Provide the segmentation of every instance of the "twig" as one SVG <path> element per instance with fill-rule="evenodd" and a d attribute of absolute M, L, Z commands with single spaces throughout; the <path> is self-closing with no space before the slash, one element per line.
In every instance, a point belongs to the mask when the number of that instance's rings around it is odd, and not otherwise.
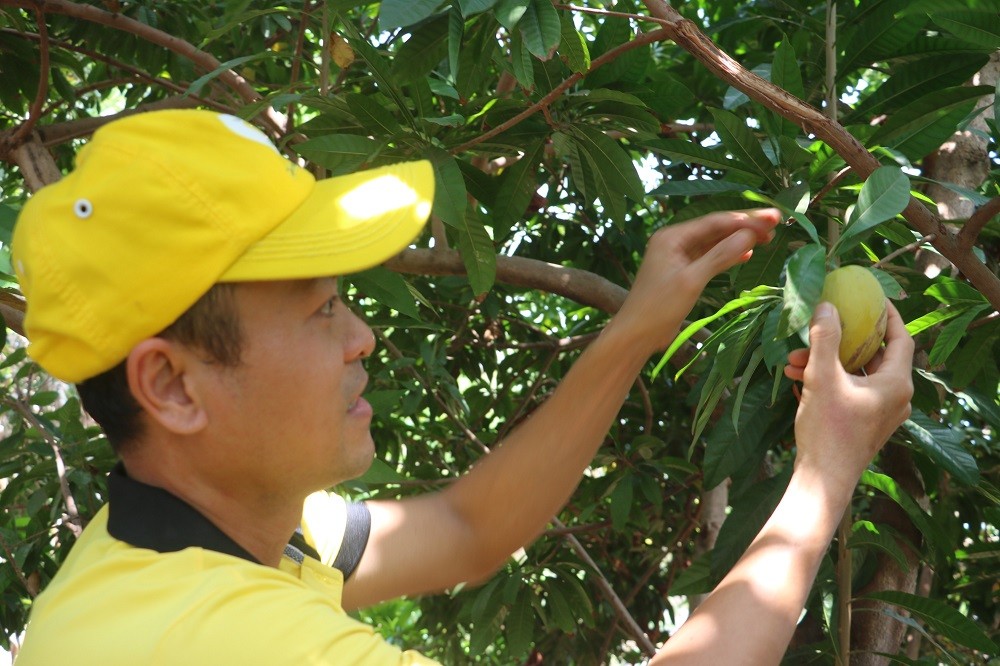
<path fill-rule="evenodd" d="M 975 211 L 957 235 L 960 246 L 969 249 L 975 244 L 979 234 L 989 221 L 998 214 L 1000 214 L 1000 197 L 995 197 Z"/>
<path fill-rule="evenodd" d="M 929 234 L 911 243 L 892 252 L 871 266 L 874 268 L 881 268 L 886 265 L 891 261 L 901 255 L 917 249 L 918 248 L 935 237 L 935 234 Z"/>
<path fill-rule="evenodd" d="M 61 454 L 60 443 L 38 419 L 36 415 L 22 401 L 6 399 L 5 403 L 14 409 L 33 427 L 41 434 L 43 438 L 51 447 L 53 451 L 55 464 L 61 492 L 66 508 L 68 519 L 67 526 L 75 537 L 79 537 L 83 530 L 84 526 L 79 514 L 76 503 L 69 486 L 66 467 Z"/>
<path fill-rule="evenodd" d="M 30 585 L 27 578 L 17 563 L 15 557 L 3 536 L 0 532 L 0 548 L 2 548 L 6 557 L 6 561 L 9 562 L 16 576 L 28 592 L 33 599 L 36 595 L 35 586 Z"/>
<path fill-rule="evenodd" d="M 479 144 L 498 135 L 516 125 L 541 110 L 546 108 L 574 84 L 599 67 L 615 59 L 624 53 L 640 46 L 670 38 L 669 30 L 661 29 L 651 32 L 641 33 L 632 40 L 610 50 L 592 61 L 591 66 L 585 73 L 577 72 L 566 79 L 540 100 L 515 116 L 486 132 L 450 150 L 453 155 L 462 153 Z"/>
<path fill-rule="evenodd" d="M 843 168 L 828 181 L 810 201 L 809 208 L 815 207 L 825 196 L 828 192 L 840 184 L 845 177 L 852 171 L 852 167 L 848 166 Z"/>
<path fill-rule="evenodd" d="M 305 32 L 312 9 L 311 3 L 307 1 L 304 5 L 301 13 L 293 60 L 292 61 L 290 77 L 290 87 L 294 88 L 300 74 L 303 54 Z M 294 126 L 294 122 L 295 102 L 289 103 L 286 118 L 286 131 L 291 132 Z"/>
<path fill-rule="evenodd" d="M 102 62 L 132 74 L 141 79 L 182 94 L 186 92 L 186 87 L 168 79 L 154 76 L 145 71 L 96 51 L 61 40 L 50 39 L 50 45 L 85 55 L 89 58 Z M 204 105 L 225 112 L 232 113 L 235 111 L 230 107 L 197 95 L 189 95 L 190 98 Z M 40 41 L 40 35 L 21 32 L 11 29 L 5 28 L 0 30 L 0 34 L 6 34 L 34 41 Z"/>
<path fill-rule="evenodd" d="M 41 111 L 48 93 L 49 61 L 49 44 L 48 31 L 43 10 L 37 7 L 35 9 L 38 27 L 40 58 L 40 72 L 37 92 L 30 108 L 27 119 L 10 139 L 10 147 L 17 147 L 30 134 L 41 115 Z"/>
<path fill-rule="evenodd" d="M 447 403 L 431 385 L 412 367 L 407 367 L 408 371 L 421 383 L 435 401 L 439 404 L 446 414 L 459 428 L 466 437 L 480 448 L 483 453 L 489 453 L 490 449 L 454 412 Z M 393 356 L 398 359 L 405 358 L 401 351 L 380 331 L 375 331 L 380 341 Z"/>
<path fill-rule="evenodd" d="M 562 4 L 554 4 L 555 8 L 583 13 L 592 14 L 607 17 L 623 18 L 631 20 L 650 22 L 663 25 L 667 22 L 656 17 L 600 9 Z"/>
<path fill-rule="evenodd" d="M 595 583 L 612 607 L 618 620 L 626 627 L 627 631 L 637 643 L 646 655 L 652 657 L 655 653 L 656 649 L 648 637 L 635 620 L 599 568 L 593 559 L 575 536 L 567 533 L 564 537 L 574 551 L 588 566 L 595 575 Z M 553 518 L 552 522 L 556 529 L 568 529 L 558 518 Z"/>
<path fill-rule="evenodd" d="M 68 0 L 0 0 L 0 6 L 5 5 L 38 10 L 48 13 L 62 14 L 106 26 L 132 34 L 151 43 L 169 50 L 188 59 L 206 72 L 212 72 L 221 68 L 222 63 L 213 56 L 182 39 L 136 20 L 123 15 L 103 10 L 95 6 L 79 4 Z M 218 78 L 237 93 L 244 102 L 257 102 L 262 98 L 245 79 L 231 70 L 227 69 L 222 71 Z M 284 133 L 284 121 L 268 106 L 264 106 L 263 122 L 276 136 Z"/>

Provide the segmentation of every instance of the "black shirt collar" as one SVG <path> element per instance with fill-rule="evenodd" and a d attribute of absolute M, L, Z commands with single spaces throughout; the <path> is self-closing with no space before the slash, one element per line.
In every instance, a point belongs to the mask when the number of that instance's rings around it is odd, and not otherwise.
<path fill-rule="evenodd" d="M 145 484 L 128 477 L 123 465 L 120 461 L 109 474 L 109 508 L 108 531 L 110 535 L 135 547 L 150 549 L 163 553 L 179 551 L 189 547 L 198 547 L 234 556 L 259 564 L 257 559 L 228 536 L 190 505 L 163 489 Z"/>

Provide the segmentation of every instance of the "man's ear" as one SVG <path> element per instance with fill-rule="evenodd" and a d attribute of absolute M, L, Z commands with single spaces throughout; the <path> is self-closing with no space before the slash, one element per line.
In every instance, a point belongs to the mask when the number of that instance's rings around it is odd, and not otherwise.
<path fill-rule="evenodd" d="M 126 367 L 130 391 L 149 418 L 155 421 L 166 430 L 181 435 L 190 435 L 204 428 L 208 422 L 207 413 L 200 397 L 197 384 L 190 372 L 195 356 L 182 345 L 163 338 L 154 337 L 143 340 L 134 347 L 127 358 Z"/>

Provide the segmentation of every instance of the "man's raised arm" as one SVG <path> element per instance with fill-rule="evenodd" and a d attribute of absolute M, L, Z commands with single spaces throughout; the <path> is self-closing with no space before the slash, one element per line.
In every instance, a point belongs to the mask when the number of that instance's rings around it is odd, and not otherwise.
<path fill-rule="evenodd" d="M 662 229 L 651 237 L 636 280 L 624 305 L 571 369 L 550 398 L 466 474 L 442 491 L 401 502 L 371 502 L 372 528 L 368 548 L 344 590 L 345 608 L 359 607 L 397 596 L 442 590 L 464 581 L 474 581 L 489 576 L 515 550 L 534 539 L 567 501 L 606 435 L 642 367 L 653 353 L 666 347 L 712 277 L 749 258 L 753 246 L 769 241 L 780 216 L 776 209 L 739 212 L 720 212 Z"/>

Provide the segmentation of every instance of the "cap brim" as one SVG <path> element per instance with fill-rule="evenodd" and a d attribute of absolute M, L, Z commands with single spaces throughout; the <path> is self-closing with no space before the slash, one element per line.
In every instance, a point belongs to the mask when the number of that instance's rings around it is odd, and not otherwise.
<path fill-rule="evenodd" d="M 430 215 L 434 191 L 434 173 L 429 161 L 418 161 L 391 165 L 319 181 L 300 206 L 270 233 L 255 243 L 219 278 L 220 282 L 297 279 L 354 273 L 378 265 L 403 250 L 420 232 Z"/>

